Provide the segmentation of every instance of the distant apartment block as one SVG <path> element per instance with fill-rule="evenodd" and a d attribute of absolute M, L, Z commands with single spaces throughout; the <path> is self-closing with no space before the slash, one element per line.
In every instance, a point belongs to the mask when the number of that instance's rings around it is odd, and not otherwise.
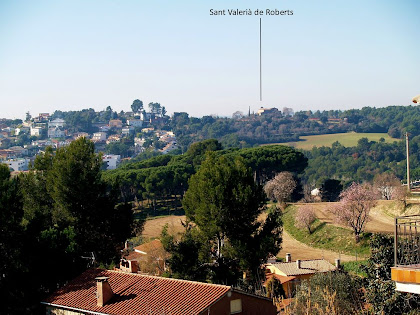
<path fill-rule="evenodd" d="M 66 136 L 65 131 L 64 131 L 59 127 L 55 127 L 53 128 L 49 128 L 48 131 L 48 138 L 62 138 Z"/>
<path fill-rule="evenodd" d="M 142 127 L 143 121 L 139 119 L 131 119 L 127 120 L 127 125 L 137 128 L 138 128 Z"/>
<path fill-rule="evenodd" d="M 107 137 L 107 136 L 106 132 L 97 132 L 93 134 L 92 139 L 93 142 L 105 142 Z"/>
<path fill-rule="evenodd" d="M 33 121 L 36 122 L 48 122 L 48 121 L 50 118 L 50 114 L 48 113 L 38 113 L 40 114 L 36 117 L 35 117 Z"/>
<path fill-rule="evenodd" d="M 120 163 L 121 161 L 121 156 L 119 155 L 104 155 L 102 158 L 103 162 L 106 163 L 107 167 L 106 168 L 107 170 L 116 169 Z"/>
<path fill-rule="evenodd" d="M 142 112 L 140 115 L 140 119 L 143 121 L 148 121 L 150 120 L 152 116 L 151 117 L 151 113 Z"/>
<path fill-rule="evenodd" d="M 31 127 L 30 131 L 30 135 L 33 136 L 34 136 L 38 137 L 42 135 L 42 132 L 43 128 L 41 127 Z"/>
<path fill-rule="evenodd" d="M 54 144 L 53 143 L 51 140 L 34 140 L 36 141 L 32 141 L 31 145 L 34 146 L 43 148 L 42 147 L 50 146 Z"/>
<path fill-rule="evenodd" d="M 123 128 L 122 127 L 121 134 L 124 136 L 128 136 L 132 134 L 134 134 L 135 128 L 132 126 L 128 126 Z"/>
<path fill-rule="evenodd" d="M 56 119 L 55 119 L 49 122 L 48 125 L 49 128 L 64 128 L 65 124 L 65 121 L 62 119 L 58 118 Z"/>
<path fill-rule="evenodd" d="M 20 159 L 16 159 L 6 160 L 5 163 L 9 168 L 12 171 L 24 171 L 28 170 L 29 162 L 31 160 L 22 158 Z"/>
<path fill-rule="evenodd" d="M 15 134 L 16 136 L 22 134 L 30 133 L 30 127 L 26 127 L 22 126 L 22 127 L 15 128 Z"/>
<path fill-rule="evenodd" d="M 19 157 L 27 156 L 28 154 L 28 149 L 24 148 L 20 146 L 14 146 L 7 149 L 10 150 L 14 156 Z"/>

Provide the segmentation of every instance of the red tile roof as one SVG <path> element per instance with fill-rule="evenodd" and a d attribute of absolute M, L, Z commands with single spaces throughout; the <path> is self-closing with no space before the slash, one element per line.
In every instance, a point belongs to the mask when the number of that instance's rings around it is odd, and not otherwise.
<path fill-rule="evenodd" d="M 274 277 L 278 280 L 279 280 L 281 284 L 291 281 L 297 278 L 294 276 L 284 276 L 276 274 L 273 274 L 273 278 Z"/>
<path fill-rule="evenodd" d="M 70 282 L 65 286 L 58 290 L 42 303 L 99 313 L 120 315 L 147 314 L 199 314 L 222 297 L 232 289 L 228 286 L 211 284 L 197 282 L 127 273 L 98 269 L 89 269 L 78 277 Z M 114 293 L 113 297 L 102 307 L 97 306 L 96 291 L 96 278 L 101 276 L 109 277 L 108 281 Z"/>

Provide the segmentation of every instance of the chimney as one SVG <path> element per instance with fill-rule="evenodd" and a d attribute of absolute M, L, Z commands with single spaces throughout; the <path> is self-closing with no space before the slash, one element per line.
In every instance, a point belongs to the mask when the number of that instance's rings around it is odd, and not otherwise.
<path fill-rule="evenodd" d="M 113 292 L 108 282 L 108 277 L 98 277 L 94 279 L 97 281 L 97 306 L 101 307 L 105 305 L 112 297 L 113 296 Z"/>
<path fill-rule="evenodd" d="M 299 260 L 296 260 L 297 268 L 300 269 L 301 267 L 301 260 L 297 259 Z"/>
<path fill-rule="evenodd" d="M 290 253 L 286 253 L 286 262 L 292 262 L 291 255 Z"/>
<path fill-rule="evenodd" d="M 338 270 L 340 267 L 340 259 L 335 259 L 335 265 Z"/>

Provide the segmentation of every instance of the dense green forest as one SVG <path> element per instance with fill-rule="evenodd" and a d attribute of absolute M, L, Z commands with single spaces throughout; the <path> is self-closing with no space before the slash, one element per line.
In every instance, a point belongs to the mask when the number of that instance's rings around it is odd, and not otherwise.
<path fill-rule="evenodd" d="M 249 167 L 253 170 L 255 178 L 260 184 L 278 172 L 286 170 L 297 173 L 301 173 L 307 165 L 307 160 L 302 153 L 286 146 L 269 146 L 253 148 L 223 150 L 221 145 L 215 138 L 192 144 L 184 155 L 161 155 L 142 161 L 127 163 L 115 170 L 105 171 L 102 178 L 111 185 L 117 185 L 121 188 L 123 201 L 145 201 L 155 210 L 158 202 L 164 202 L 166 206 L 176 208 L 180 200 L 188 188 L 188 180 L 199 168 L 208 151 L 217 152 L 218 155 L 224 155 L 229 158 L 242 157 Z"/>
<path fill-rule="evenodd" d="M 302 176 L 303 180 L 313 186 L 320 185 L 321 182 L 327 178 L 331 178 L 338 179 L 346 183 L 353 181 L 372 181 L 375 175 L 386 172 L 393 173 L 402 180 L 406 178 L 406 154 L 405 141 L 397 141 L 390 143 L 369 141 L 365 138 L 361 138 L 356 147 L 344 147 L 338 142 L 334 143 L 331 147 L 326 147 L 314 148 L 309 151 L 304 151 L 305 156 L 308 158 L 308 166 Z M 420 150 L 420 136 L 416 136 L 410 140 L 410 157 L 411 179 L 420 179 L 420 162 L 419 158 Z"/>
<path fill-rule="evenodd" d="M 82 137 L 69 145 L 54 152 L 50 146 L 43 155 L 38 155 L 31 171 L 12 178 L 7 166 L 0 163 L 0 293 L 2 300 L 0 314 L 38 314 L 41 299 L 79 274 L 88 267 L 100 264 L 108 265 L 118 261 L 123 242 L 128 238 L 134 236 L 142 226 L 142 222 L 134 219 L 131 204 L 118 202 L 119 193 L 117 189 L 106 184 L 101 178 L 102 161 L 99 155 L 94 153 L 94 143 Z"/>
<path fill-rule="evenodd" d="M 413 137 L 420 134 L 420 111 L 418 107 L 412 106 L 390 106 L 383 108 L 376 108 L 368 107 L 343 111 L 338 110 L 322 111 L 301 111 L 292 116 L 285 116 L 278 112 L 260 116 L 256 115 L 237 115 L 233 118 L 225 118 L 206 116 L 199 118 L 191 117 L 186 113 L 176 113 L 168 123 L 170 128 L 175 132 L 179 143 L 184 153 L 191 143 L 210 138 L 218 139 L 226 148 L 233 147 L 246 147 L 260 144 L 299 141 L 299 136 L 321 134 L 349 132 L 387 133 L 392 137 L 400 139 L 405 132 L 409 132 Z"/>
<path fill-rule="evenodd" d="M 143 200 L 154 209 L 160 204 L 168 208 L 177 209 L 184 193 L 188 187 L 188 180 L 198 169 L 205 157 L 206 151 L 216 151 L 219 155 L 236 156 L 242 156 L 254 171 L 255 178 L 259 183 L 263 183 L 273 177 L 275 173 L 286 170 L 292 171 L 299 175 L 300 182 L 312 188 L 319 187 L 327 179 L 336 179 L 346 185 L 352 182 L 372 181 L 375 175 L 387 172 L 393 173 L 400 179 L 404 181 L 406 174 L 406 168 L 405 141 L 397 141 L 390 143 L 370 141 L 363 137 L 355 147 L 344 147 L 338 141 L 330 147 L 316 147 L 309 151 L 299 151 L 300 156 L 293 148 L 285 146 L 269 146 L 239 149 L 223 149 L 222 145 L 215 139 L 211 139 L 195 143 L 182 155 L 160 155 L 148 158 L 147 153 L 145 160 L 129 162 L 122 165 L 118 169 L 104 172 L 103 177 L 107 182 L 120 185 L 123 201 Z M 420 135 L 410 139 L 411 179 L 420 179 Z"/>

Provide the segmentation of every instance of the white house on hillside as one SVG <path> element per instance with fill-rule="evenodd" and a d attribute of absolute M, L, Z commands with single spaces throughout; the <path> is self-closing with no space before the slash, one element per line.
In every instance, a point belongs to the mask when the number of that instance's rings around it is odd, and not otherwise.
<path fill-rule="evenodd" d="M 142 127 L 143 121 L 139 119 L 130 119 L 128 120 L 127 121 L 127 125 L 132 126 L 137 128 L 138 127 Z"/>
<path fill-rule="evenodd" d="M 31 160 L 27 159 L 21 158 L 22 159 L 18 159 L 6 160 L 5 163 L 9 168 L 12 171 L 24 171 L 28 170 L 29 161 Z"/>
<path fill-rule="evenodd" d="M 49 128 L 48 131 L 48 138 L 61 138 L 65 137 L 65 132 L 59 127 L 55 127 L 53 128 Z"/>
<path fill-rule="evenodd" d="M 106 132 L 97 132 L 93 134 L 92 139 L 93 142 L 105 142 L 106 140 L 107 135 Z"/>
<path fill-rule="evenodd" d="M 56 127 L 64 128 L 65 122 L 64 120 L 60 118 L 57 118 L 51 121 L 49 121 L 48 126 L 50 128 L 58 128 Z"/>
<path fill-rule="evenodd" d="M 33 136 L 37 136 L 37 137 L 41 135 L 42 133 L 42 128 L 40 127 L 31 127 L 30 131 L 30 135 Z"/>
<path fill-rule="evenodd" d="M 108 170 L 112 169 L 116 169 L 120 163 L 121 161 L 121 156 L 119 155 L 104 155 L 102 158 L 103 162 L 107 163 L 107 165 L 106 169 Z"/>

